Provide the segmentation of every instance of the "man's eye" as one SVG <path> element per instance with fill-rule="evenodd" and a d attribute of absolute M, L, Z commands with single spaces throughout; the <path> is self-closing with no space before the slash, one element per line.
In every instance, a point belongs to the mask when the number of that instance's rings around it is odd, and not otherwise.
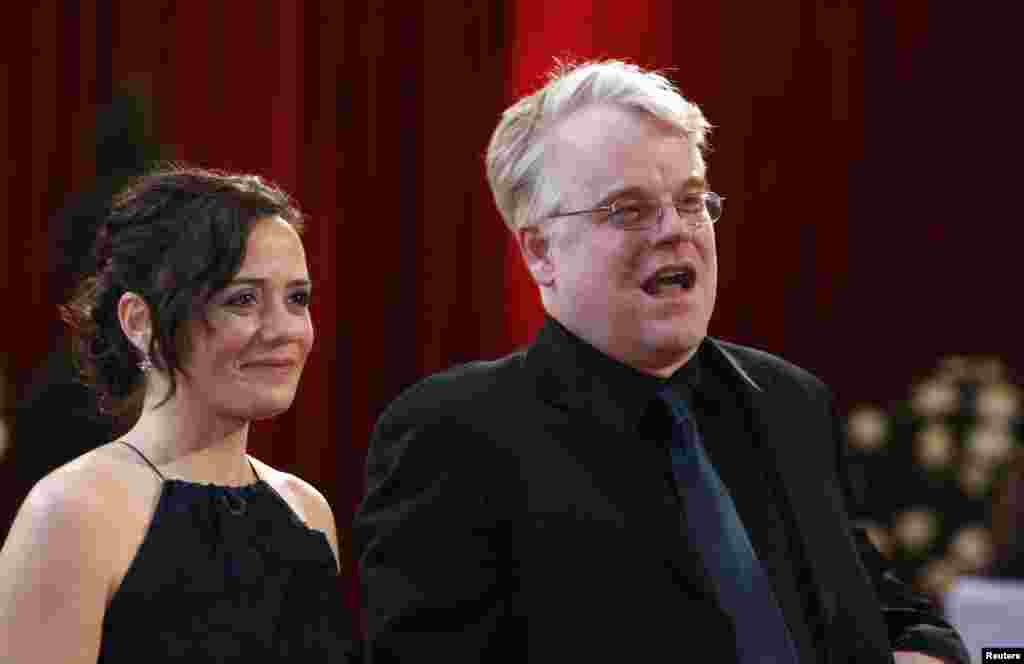
<path fill-rule="evenodd" d="M 642 221 L 650 212 L 652 206 L 642 203 L 625 203 L 614 205 L 609 218 L 615 223 L 626 225 Z"/>
<path fill-rule="evenodd" d="M 702 194 L 691 194 L 682 197 L 676 201 L 677 210 L 682 213 L 697 214 L 704 211 L 705 203 L 705 196 Z"/>

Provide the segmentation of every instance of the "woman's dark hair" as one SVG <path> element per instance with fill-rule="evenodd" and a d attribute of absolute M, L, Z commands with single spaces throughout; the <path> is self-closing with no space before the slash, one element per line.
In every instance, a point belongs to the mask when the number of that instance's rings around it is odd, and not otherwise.
<path fill-rule="evenodd" d="M 137 293 L 148 305 L 153 330 L 147 355 L 154 365 L 166 371 L 171 383 L 161 405 L 173 396 L 176 390 L 175 370 L 181 370 L 190 350 L 188 335 L 183 333 L 183 322 L 204 317 L 202 311 L 211 295 L 224 288 L 239 271 L 244 259 L 247 240 L 256 220 L 277 215 L 301 232 L 303 215 L 286 193 L 261 177 L 173 165 L 142 176 L 115 197 L 108 217 L 99 229 L 94 247 L 97 272 L 82 281 L 75 297 L 61 308 L 62 318 L 72 327 L 77 365 L 84 381 L 96 390 L 102 411 L 120 413 L 137 404 L 144 382 L 138 364 L 143 357 L 123 333 L 118 316 L 118 302 L 125 292 Z"/>

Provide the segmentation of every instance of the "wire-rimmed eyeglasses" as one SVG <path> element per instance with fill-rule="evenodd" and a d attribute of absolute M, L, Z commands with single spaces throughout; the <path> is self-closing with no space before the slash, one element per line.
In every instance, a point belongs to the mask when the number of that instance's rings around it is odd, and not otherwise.
<path fill-rule="evenodd" d="M 606 212 L 605 220 L 623 230 L 646 230 L 661 224 L 667 207 L 674 207 L 678 215 L 689 223 L 691 230 L 697 230 L 705 224 L 713 224 L 719 220 L 722 213 L 724 197 L 714 192 L 694 192 L 683 196 L 668 204 L 653 200 L 629 199 L 594 208 L 561 213 L 548 216 L 547 220 L 586 214 Z"/>

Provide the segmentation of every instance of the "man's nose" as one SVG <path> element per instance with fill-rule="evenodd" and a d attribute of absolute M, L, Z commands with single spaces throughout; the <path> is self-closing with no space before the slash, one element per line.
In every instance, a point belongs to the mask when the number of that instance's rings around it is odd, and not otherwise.
<path fill-rule="evenodd" d="M 691 240 L 698 228 L 696 221 L 688 215 L 680 213 L 674 202 L 661 203 L 657 219 L 656 229 L 658 241 L 677 240 Z"/>

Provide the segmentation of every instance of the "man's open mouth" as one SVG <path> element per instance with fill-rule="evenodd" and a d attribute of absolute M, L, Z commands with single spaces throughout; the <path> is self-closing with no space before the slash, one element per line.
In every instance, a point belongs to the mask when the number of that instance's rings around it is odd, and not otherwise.
<path fill-rule="evenodd" d="M 696 280 L 696 272 L 693 266 L 675 266 L 663 268 L 657 271 L 642 283 L 642 289 L 649 295 L 654 297 L 691 290 Z"/>

